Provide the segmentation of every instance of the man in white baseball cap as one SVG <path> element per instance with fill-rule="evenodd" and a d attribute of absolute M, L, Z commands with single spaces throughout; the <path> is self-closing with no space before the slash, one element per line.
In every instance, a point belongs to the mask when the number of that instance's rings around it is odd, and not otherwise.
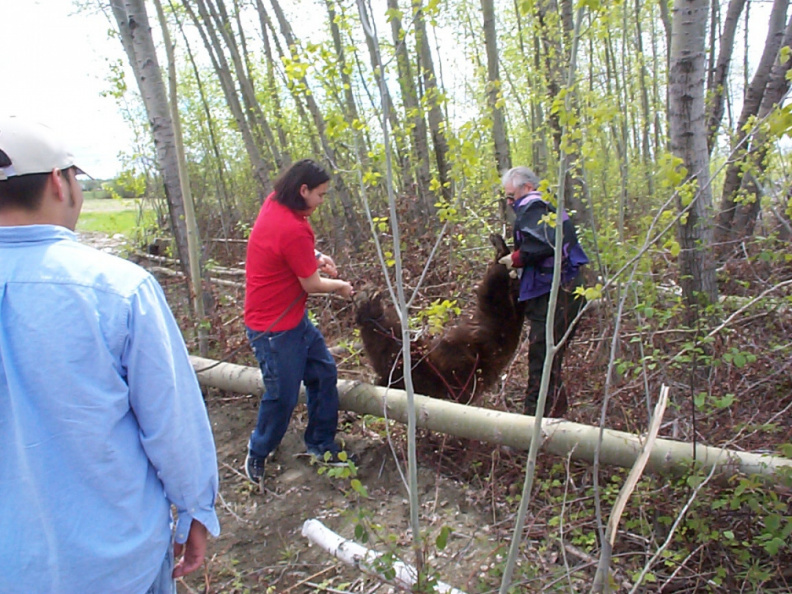
<path fill-rule="evenodd" d="M 78 243 L 74 230 L 83 200 L 73 156 L 49 127 L 10 117 L 0 120 L 0 490 L 0 593 L 56 592 L 60 594 L 115 593 L 176 594 L 174 579 L 192 572 L 204 562 L 208 533 L 218 535 L 219 525 L 214 505 L 218 487 L 216 453 L 205 404 L 179 328 L 155 278 L 135 264 Z M 170 512 L 173 505 L 179 514 L 174 528 Z"/>
<path fill-rule="evenodd" d="M 73 176 L 85 173 L 75 165 L 73 156 L 53 130 L 42 124 L 12 117 L 0 119 L 0 181 L 3 185 L 2 190 L 3 198 L 0 202 L 0 212 L 4 217 L 3 225 L 20 225 L 25 223 L 50 221 L 74 231 L 83 200 L 82 188 Z M 48 191 L 46 196 L 56 200 L 45 200 L 45 186 Z M 29 218 L 36 212 L 32 222 Z"/>
<path fill-rule="evenodd" d="M 45 125 L 26 121 L 12 117 L 1 120 L 2 126 L 0 133 L 2 137 L 2 146 L 5 153 L 5 162 L 0 156 L 0 182 L 12 177 L 41 173 L 49 173 L 54 169 L 64 170 L 70 168 L 74 168 L 77 175 L 86 173 L 75 166 L 74 157 L 53 131 Z"/>

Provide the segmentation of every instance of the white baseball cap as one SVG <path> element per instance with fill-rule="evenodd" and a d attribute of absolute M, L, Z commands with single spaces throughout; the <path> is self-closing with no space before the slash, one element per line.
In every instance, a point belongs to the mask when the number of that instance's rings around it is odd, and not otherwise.
<path fill-rule="evenodd" d="M 83 170 L 75 166 L 73 154 L 68 150 L 55 132 L 45 125 L 14 117 L 0 118 L 0 182 L 13 177 L 32 174 L 49 173 L 54 169 L 63 170 L 74 166 L 77 174 L 86 174 Z"/>

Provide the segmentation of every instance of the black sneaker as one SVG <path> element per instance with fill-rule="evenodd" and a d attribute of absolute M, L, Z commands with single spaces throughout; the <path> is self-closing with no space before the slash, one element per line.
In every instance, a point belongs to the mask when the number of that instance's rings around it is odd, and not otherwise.
<path fill-rule="evenodd" d="M 265 473 L 265 459 L 254 455 L 248 452 L 245 462 L 245 473 L 248 479 L 252 482 L 260 485 Z"/>
<path fill-rule="evenodd" d="M 350 462 L 357 466 L 358 464 L 358 457 L 354 454 L 344 450 L 336 444 L 324 451 L 314 448 L 310 448 L 306 451 L 311 457 L 319 463 L 330 466 L 339 467 L 345 466 Z"/>

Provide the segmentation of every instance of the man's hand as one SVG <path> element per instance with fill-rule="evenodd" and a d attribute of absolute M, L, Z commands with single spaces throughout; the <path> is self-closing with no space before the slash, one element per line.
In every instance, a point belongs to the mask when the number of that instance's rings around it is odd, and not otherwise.
<path fill-rule="evenodd" d="M 199 568 L 203 564 L 206 552 L 208 535 L 206 527 L 193 518 L 187 539 L 184 544 L 174 544 L 174 556 L 177 562 L 174 568 L 172 576 L 174 579 L 185 576 Z"/>

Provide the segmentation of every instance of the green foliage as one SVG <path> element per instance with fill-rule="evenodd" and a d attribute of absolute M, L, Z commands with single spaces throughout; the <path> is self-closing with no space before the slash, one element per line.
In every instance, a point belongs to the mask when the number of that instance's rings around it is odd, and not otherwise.
<path fill-rule="evenodd" d="M 103 189 L 110 193 L 111 197 L 119 199 L 124 198 L 138 198 L 144 196 L 146 192 L 146 180 L 144 176 L 136 172 L 132 169 L 125 169 L 114 181 L 103 183 Z"/>
<path fill-rule="evenodd" d="M 792 105 L 788 104 L 782 107 L 778 107 L 769 114 L 765 123 L 765 127 L 770 139 L 776 139 L 784 137 L 792 137 Z"/>
<path fill-rule="evenodd" d="M 457 305 L 457 301 L 445 299 L 441 300 L 437 299 L 430 306 L 418 313 L 418 323 L 425 322 L 427 325 L 431 334 L 439 334 L 449 322 L 453 316 L 458 316 L 461 312 L 461 308 Z"/>
<path fill-rule="evenodd" d="M 597 283 L 592 287 L 587 287 L 579 286 L 575 288 L 575 295 L 582 295 L 588 302 L 593 301 L 601 298 L 602 296 L 603 285 L 601 283 Z"/>
<path fill-rule="evenodd" d="M 452 223 L 460 221 L 459 212 L 453 205 L 441 198 L 433 205 L 437 208 L 437 216 L 442 223 L 448 222 Z M 435 191 L 439 190 L 439 184 L 433 187 L 430 185 L 431 190 Z M 432 179 L 432 185 L 437 180 Z"/>

